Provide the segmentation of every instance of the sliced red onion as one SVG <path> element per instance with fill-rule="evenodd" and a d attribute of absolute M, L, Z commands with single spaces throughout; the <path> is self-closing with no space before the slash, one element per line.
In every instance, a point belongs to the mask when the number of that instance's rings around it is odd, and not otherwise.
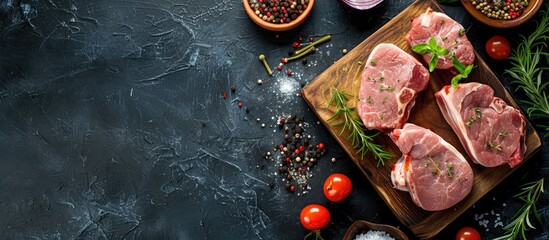
<path fill-rule="evenodd" d="M 382 2 L 384 1 L 382 0 L 340 0 L 340 2 L 347 6 L 355 9 L 364 10 L 372 8 Z"/>

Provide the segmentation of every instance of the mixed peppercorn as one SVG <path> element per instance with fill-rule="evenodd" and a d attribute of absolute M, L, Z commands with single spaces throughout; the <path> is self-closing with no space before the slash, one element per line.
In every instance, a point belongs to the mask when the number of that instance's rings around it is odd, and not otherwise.
<path fill-rule="evenodd" d="M 489 0 L 470 0 L 471 2 L 476 8 L 478 10 L 487 17 L 495 19 L 508 20 L 514 19 L 520 16 L 529 3 L 529 1 L 525 0 L 495 0 L 497 1 Z"/>
<path fill-rule="evenodd" d="M 305 11 L 309 4 L 309 0 L 249 0 L 248 2 L 250 6 L 254 11 L 257 16 L 267 22 L 274 23 L 289 23 L 294 20 Z"/>
<path fill-rule="evenodd" d="M 277 122 L 279 128 L 284 130 L 283 141 L 273 147 L 274 154 L 269 151 L 264 153 L 264 158 L 271 160 L 277 160 L 278 172 L 284 177 L 285 187 L 289 192 L 295 192 L 297 186 L 304 190 L 308 188 L 308 179 L 314 175 L 309 171 L 327 151 L 325 145 L 321 142 L 315 145 L 311 143 L 312 135 L 305 135 L 305 123 L 303 117 L 293 116 L 286 118 L 279 118 Z"/>

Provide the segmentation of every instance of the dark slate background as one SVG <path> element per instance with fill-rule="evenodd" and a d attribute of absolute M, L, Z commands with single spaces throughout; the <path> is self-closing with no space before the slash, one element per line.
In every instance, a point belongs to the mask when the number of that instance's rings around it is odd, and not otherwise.
<path fill-rule="evenodd" d="M 351 49 L 410 4 L 411 0 L 390 0 L 369 11 L 357 11 L 344 8 L 335 0 L 317 1 L 311 16 L 303 25 L 276 38 L 275 33 L 261 29 L 248 18 L 240 1 L 147 0 L 137 1 L 0 0 L 0 181 L 0 239 L 302 239 L 307 232 L 299 223 L 299 212 L 306 204 L 319 203 L 326 205 L 332 213 L 332 223 L 322 232 L 325 239 L 340 239 L 353 221 L 360 219 L 402 227 L 378 195 L 328 133 L 297 93 L 301 87 L 340 58 L 342 49 Z M 262 154 L 281 141 L 282 132 L 275 126 L 276 118 L 289 115 L 305 116 L 307 133 L 313 136 L 313 142 L 325 142 L 330 152 L 311 171 L 314 175 L 309 182 L 311 189 L 291 194 L 286 191 L 274 163 L 263 159 Z M 440 234 L 437 239 L 452 239 L 458 228 L 468 225 L 477 228 L 486 239 L 501 235 L 501 227 L 492 226 L 498 221 L 506 222 L 520 204 L 512 198 L 521 184 L 549 176 L 549 149 L 545 145 L 542 150 Z M 503 74 L 509 63 L 487 59 L 483 43 L 494 34 L 505 35 L 516 45 L 518 35 L 531 33 L 533 22 L 514 29 L 496 29 L 477 23 L 458 5 L 444 5 L 449 15 L 464 25 L 472 42 L 494 72 L 506 83 L 509 77 Z M 269 78 L 256 56 L 265 53 L 272 67 L 276 65 L 298 36 L 318 38 L 329 33 L 333 38 L 309 58 L 307 67 L 296 61 L 285 66 L 295 72 L 291 78 L 277 71 Z M 339 171 L 350 176 L 354 184 L 354 191 L 347 200 L 337 204 L 329 203 L 322 194 L 321 184 L 328 175 Z M 549 202 L 544 197 L 538 206 L 544 224 L 531 232 L 531 239 L 548 239 Z M 519 91 L 515 96 L 519 100 L 525 99 Z M 257 79 L 263 79 L 264 85 L 257 85 Z M 244 108 L 237 107 L 238 101 L 243 101 Z M 222 93 L 227 92 L 229 97 L 223 100 Z M 229 88 L 234 85 L 237 90 L 233 93 Z M 487 219 L 487 228 L 481 225 Z"/>

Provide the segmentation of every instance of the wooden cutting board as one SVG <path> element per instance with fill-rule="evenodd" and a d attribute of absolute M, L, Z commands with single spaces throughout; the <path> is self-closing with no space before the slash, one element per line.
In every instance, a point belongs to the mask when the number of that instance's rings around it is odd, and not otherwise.
<path fill-rule="evenodd" d="M 438 134 L 455 147 L 469 160 L 474 172 L 474 184 L 471 193 L 463 200 L 452 208 L 442 211 L 430 212 L 423 210 L 413 203 L 408 192 L 399 191 L 393 188 L 390 179 L 391 168 L 401 156 L 399 150 L 386 135 L 381 134 L 376 137 L 376 142 L 385 145 L 394 157 L 383 166 L 376 167 L 377 161 L 371 156 L 361 157 L 346 138 L 348 133 L 338 136 L 341 128 L 330 125 L 343 120 L 327 121 L 334 113 L 334 108 L 327 106 L 327 101 L 331 96 L 333 88 L 337 88 L 357 97 L 363 68 L 370 52 L 377 45 L 384 42 L 393 43 L 423 62 L 417 54 L 413 53 L 404 38 L 410 27 L 410 19 L 418 16 L 430 7 L 436 11 L 442 11 L 441 7 L 434 1 L 428 0 L 418 0 L 365 40 L 304 87 L 302 94 L 305 100 L 363 173 L 403 225 L 407 227 L 419 238 L 432 238 L 515 170 L 506 165 L 492 168 L 486 168 L 473 163 L 468 157 L 454 132 L 444 119 L 435 101 L 434 93 L 440 90 L 444 85 L 448 85 L 452 76 L 446 72 L 438 70 L 431 74 L 430 82 L 426 90 L 418 95 L 415 106 L 412 110 L 408 121 L 431 130 Z M 475 81 L 487 84 L 493 87 L 495 95 L 503 99 L 510 105 L 518 108 L 516 103 L 509 94 L 499 80 L 488 67 L 484 61 L 476 54 L 476 66 L 467 81 Z M 528 121 L 526 142 L 527 148 L 524 162 L 531 158 L 541 147 L 541 139 Z M 349 102 L 354 105 L 356 101 L 356 97 Z"/>

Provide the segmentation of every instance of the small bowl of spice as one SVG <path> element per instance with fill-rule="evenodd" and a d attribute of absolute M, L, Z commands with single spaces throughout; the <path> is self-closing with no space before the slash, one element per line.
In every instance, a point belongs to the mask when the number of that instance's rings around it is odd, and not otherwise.
<path fill-rule="evenodd" d="M 292 29 L 298 26 L 305 21 L 310 14 L 314 5 L 315 0 L 243 0 L 243 4 L 248 15 L 256 24 L 266 29 L 273 31 L 284 31 Z"/>
<path fill-rule="evenodd" d="M 490 0 L 461 0 L 464 7 L 475 19 L 487 25 L 498 28 L 509 28 L 517 26 L 527 21 L 534 16 L 543 4 L 543 0 L 500 0 L 496 1 Z"/>
<path fill-rule="evenodd" d="M 351 225 L 344 236 L 343 240 L 408 240 L 408 238 L 402 231 L 395 227 L 388 225 L 372 223 L 364 220 L 357 220 Z"/>

